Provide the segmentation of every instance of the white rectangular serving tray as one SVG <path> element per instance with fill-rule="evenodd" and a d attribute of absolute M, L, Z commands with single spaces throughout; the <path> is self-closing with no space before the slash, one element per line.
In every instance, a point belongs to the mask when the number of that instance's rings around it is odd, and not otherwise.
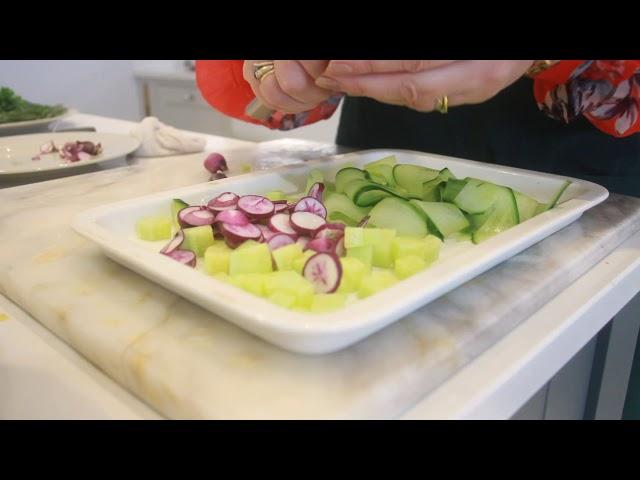
<path fill-rule="evenodd" d="M 381 292 L 363 300 L 358 300 L 335 312 L 323 314 L 297 312 L 285 309 L 157 253 L 160 247 L 146 245 L 134 237 L 135 222 L 143 216 L 169 213 L 171 198 L 181 198 L 191 204 L 205 204 L 212 198 L 228 190 L 240 194 L 263 194 L 274 189 L 291 193 L 302 190 L 310 169 L 319 169 L 331 178 L 341 168 L 347 165 L 361 167 L 366 163 L 394 154 L 399 163 L 409 163 L 437 169 L 448 167 L 457 178 L 475 177 L 511 187 L 544 202 L 548 202 L 566 177 L 430 154 L 401 150 L 366 150 L 248 174 L 132 199 L 100 207 L 81 213 L 74 219 L 73 226 L 77 232 L 98 244 L 109 257 L 170 290 L 196 303 L 209 311 L 266 340 L 287 350 L 307 354 L 322 354 L 340 350 L 361 340 L 520 252 L 576 220 L 586 211 L 608 198 L 608 191 L 595 183 L 569 178 L 573 182 L 563 195 L 558 206 L 478 245 L 467 242 L 454 244 L 444 243 L 440 259 L 429 268 Z"/>

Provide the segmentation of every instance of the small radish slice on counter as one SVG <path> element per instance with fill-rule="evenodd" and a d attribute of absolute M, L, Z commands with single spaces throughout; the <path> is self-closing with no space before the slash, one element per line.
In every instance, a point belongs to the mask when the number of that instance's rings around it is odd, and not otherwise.
<path fill-rule="evenodd" d="M 295 211 L 290 218 L 290 222 L 293 229 L 300 234 L 313 237 L 319 229 L 325 226 L 326 222 L 323 217 L 307 211 Z"/>
<path fill-rule="evenodd" d="M 284 234 L 275 234 L 271 239 L 267 241 L 270 250 L 272 251 L 285 246 L 295 243 L 295 240 L 291 236 Z"/>
<path fill-rule="evenodd" d="M 269 221 L 269 227 L 275 232 L 296 236 L 297 234 L 296 230 L 294 230 L 290 222 L 290 215 L 285 213 L 279 213 L 272 216 Z"/>
<path fill-rule="evenodd" d="M 216 215 L 215 221 L 216 223 L 220 222 L 228 224 L 239 225 L 246 225 L 250 223 L 250 222 L 246 215 L 242 211 L 236 210 L 223 210 Z"/>
<path fill-rule="evenodd" d="M 315 198 L 311 197 L 304 197 L 297 202 L 294 208 L 294 212 L 300 211 L 313 213 L 323 218 L 326 218 L 327 210 L 321 202 Z"/>
<path fill-rule="evenodd" d="M 162 253 L 165 255 L 183 264 L 187 265 L 191 267 L 196 267 L 196 257 L 195 253 L 189 250 L 181 250 L 177 249 L 169 253 Z"/>
<path fill-rule="evenodd" d="M 318 252 L 328 252 L 332 253 L 334 250 L 335 243 L 329 239 L 325 238 L 317 238 L 310 241 L 306 244 L 305 250 L 312 250 Z"/>
<path fill-rule="evenodd" d="M 317 182 L 312 185 L 308 193 L 308 197 L 312 197 L 321 202 L 322 201 L 322 197 L 325 187 L 324 183 Z"/>
<path fill-rule="evenodd" d="M 252 224 L 242 225 L 235 225 L 223 223 L 221 229 L 227 244 L 230 248 L 235 248 L 247 240 L 252 240 L 259 241 L 262 236 L 262 232 L 257 226 Z"/>
<path fill-rule="evenodd" d="M 246 195 L 238 199 L 237 208 L 253 218 L 264 218 L 273 214 L 275 209 L 273 202 L 265 197 L 254 195 Z"/>
<path fill-rule="evenodd" d="M 184 235 L 182 230 L 179 230 L 175 235 L 171 241 L 160 250 L 160 253 L 168 254 L 178 249 L 182 244 L 184 240 Z"/>
<path fill-rule="evenodd" d="M 215 219 L 215 214 L 206 207 L 196 206 L 192 206 L 181 209 L 178 213 L 178 221 L 182 227 L 212 225 Z"/>
<path fill-rule="evenodd" d="M 335 292 L 339 285 L 342 274 L 342 270 L 340 262 L 338 258 L 335 254 L 322 252 L 314 255 L 307 260 L 303 270 L 303 275 L 307 280 L 311 282 L 316 293 L 331 293 Z"/>
<path fill-rule="evenodd" d="M 232 209 L 235 209 L 238 201 L 240 197 L 232 192 L 225 192 L 210 201 L 207 205 L 209 209 L 216 211 L 220 211 Z"/>

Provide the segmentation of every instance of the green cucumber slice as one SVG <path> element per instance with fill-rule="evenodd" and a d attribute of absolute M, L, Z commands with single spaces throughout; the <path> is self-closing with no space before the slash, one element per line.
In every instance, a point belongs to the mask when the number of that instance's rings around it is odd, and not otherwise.
<path fill-rule="evenodd" d="M 519 220 L 517 204 L 513 191 L 507 187 L 497 187 L 498 191 L 496 192 L 493 204 L 485 214 L 481 225 L 475 229 L 472 235 L 472 242 L 478 244 L 518 224 Z"/>
<path fill-rule="evenodd" d="M 425 216 L 420 210 L 411 205 L 408 201 L 394 197 L 390 197 L 382 200 L 369 212 L 369 220 L 368 227 L 383 228 L 395 230 L 397 235 L 405 236 L 424 237 L 429 233 Z"/>
<path fill-rule="evenodd" d="M 520 223 L 521 223 L 535 216 L 536 212 L 538 208 L 539 202 L 532 198 L 518 191 L 514 191 L 519 217 Z"/>
<path fill-rule="evenodd" d="M 431 221 L 440 234 L 445 238 L 455 233 L 466 229 L 470 227 L 470 223 L 459 208 L 452 204 L 441 202 L 426 202 L 413 199 L 410 203 L 420 208 Z"/>
<path fill-rule="evenodd" d="M 335 188 L 337 193 L 343 193 L 347 185 L 352 181 L 356 179 L 364 180 L 368 180 L 369 176 L 367 172 L 354 167 L 347 167 L 340 170 L 336 173 L 335 180 Z"/>
<path fill-rule="evenodd" d="M 395 183 L 408 191 L 409 195 L 418 198 L 422 197 L 424 183 L 435 178 L 439 175 L 439 171 L 437 170 L 419 166 L 407 164 L 398 164 L 393 167 L 393 176 Z"/>
<path fill-rule="evenodd" d="M 357 206 L 344 194 L 336 193 L 331 193 L 324 198 L 324 205 L 327 210 L 327 217 L 329 221 L 340 221 L 346 224 L 351 224 L 356 225 L 368 214 L 370 209 Z M 345 217 L 351 221 L 349 222 L 345 221 Z"/>
<path fill-rule="evenodd" d="M 453 203 L 456 197 L 468 182 L 465 180 L 454 179 L 452 178 L 447 181 L 442 194 L 442 201 Z"/>
<path fill-rule="evenodd" d="M 462 210 L 468 213 L 473 214 L 481 213 L 486 211 L 493 205 L 501 191 L 502 187 L 489 182 L 476 182 L 472 180 L 467 183 L 454 199 L 453 203 Z"/>

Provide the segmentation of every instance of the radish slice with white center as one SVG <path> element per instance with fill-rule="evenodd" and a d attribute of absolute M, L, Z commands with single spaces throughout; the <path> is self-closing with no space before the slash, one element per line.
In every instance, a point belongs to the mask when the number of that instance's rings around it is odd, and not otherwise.
<path fill-rule="evenodd" d="M 235 248 L 247 240 L 252 240 L 259 241 L 262 237 L 262 232 L 258 227 L 252 224 L 242 225 L 235 225 L 223 223 L 221 229 L 227 244 L 230 248 Z"/>
<path fill-rule="evenodd" d="M 191 267 L 196 267 L 196 257 L 195 253 L 189 250 L 175 250 L 169 253 L 162 253 L 165 255 L 183 264 L 187 265 Z"/>
<path fill-rule="evenodd" d="M 285 246 L 295 243 L 294 239 L 288 235 L 284 234 L 275 234 L 271 239 L 267 241 L 269 248 L 272 251 Z"/>
<path fill-rule="evenodd" d="M 290 224 L 294 230 L 302 235 L 305 235 L 313 237 L 319 229 L 325 226 L 326 222 L 323 217 L 307 211 L 295 211 L 290 217 Z"/>
<path fill-rule="evenodd" d="M 273 214 L 275 209 L 274 203 L 265 197 L 254 195 L 246 195 L 238 199 L 237 208 L 253 218 L 264 218 Z"/>
<path fill-rule="evenodd" d="M 322 201 L 322 197 L 325 187 L 324 183 L 318 182 L 312 185 L 308 193 L 308 196 L 317 199 L 318 201 Z"/>
<path fill-rule="evenodd" d="M 264 225 L 260 224 L 256 224 L 257 227 L 261 230 L 264 240 L 268 243 L 270 239 L 276 235 L 280 234 L 278 233 L 273 231 L 268 227 Z"/>
<path fill-rule="evenodd" d="M 193 226 L 201 226 L 214 224 L 215 214 L 206 207 L 196 206 L 192 206 L 190 207 L 185 207 L 178 212 L 178 221 L 182 227 Z"/>
<path fill-rule="evenodd" d="M 178 249 L 182 244 L 184 240 L 184 235 L 182 230 L 179 230 L 168 244 L 163 247 L 160 253 L 168 254 Z"/>
<path fill-rule="evenodd" d="M 219 212 L 215 218 L 216 223 L 220 222 L 229 224 L 238 225 L 246 225 L 250 222 L 246 215 L 242 212 L 238 210 L 224 210 Z"/>
<path fill-rule="evenodd" d="M 344 246 L 344 237 L 341 237 L 338 241 L 335 247 L 335 253 L 338 257 L 342 257 L 346 256 L 346 250 Z"/>
<path fill-rule="evenodd" d="M 286 203 L 275 203 L 274 201 L 274 213 L 279 213 L 287 211 L 289 208 L 288 204 Z"/>
<path fill-rule="evenodd" d="M 271 217 L 269 221 L 269 227 L 275 232 L 296 236 L 297 232 L 293 228 L 290 222 L 290 215 L 285 213 L 279 213 Z"/>
<path fill-rule="evenodd" d="M 325 238 L 317 238 L 310 241 L 306 244 L 305 250 L 312 250 L 318 252 L 326 252 L 333 253 L 334 251 L 335 243 L 329 239 Z"/>
<path fill-rule="evenodd" d="M 300 211 L 313 213 L 325 219 L 327 215 L 327 210 L 321 202 L 315 198 L 311 197 L 304 197 L 297 202 L 294 208 L 294 212 Z"/>
<path fill-rule="evenodd" d="M 208 202 L 207 206 L 212 210 L 216 211 L 220 211 L 232 209 L 235 209 L 238 201 L 240 197 L 232 192 L 225 192 Z"/>
<path fill-rule="evenodd" d="M 339 286 L 342 274 L 342 270 L 340 262 L 338 258 L 334 253 L 318 253 L 309 258 L 306 263 L 303 270 L 303 276 L 313 284 L 315 292 L 322 294 L 335 292 Z"/>
<path fill-rule="evenodd" d="M 296 243 L 300 244 L 304 252 L 305 249 L 306 251 L 306 247 L 310 240 L 310 238 L 302 236 L 297 239 Z"/>

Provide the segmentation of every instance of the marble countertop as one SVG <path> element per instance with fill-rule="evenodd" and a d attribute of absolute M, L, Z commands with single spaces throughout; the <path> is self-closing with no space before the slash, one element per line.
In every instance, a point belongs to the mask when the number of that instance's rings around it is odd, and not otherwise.
<path fill-rule="evenodd" d="M 116 168 L 53 181 L 0 190 L 0 229 L 13 233 L 5 239 L 0 256 L 0 291 L 108 376 L 167 418 L 394 418 L 401 415 L 510 332 L 640 229 L 640 200 L 614 195 L 570 226 L 349 349 L 319 357 L 300 356 L 278 349 L 218 318 L 104 257 L 97 247 L 75 234 L 68 225 L 75 214 L 90 207 L 208 180 L 201 166 L 203 154 L 130 161 Z M 207 145 L 225 154 L 233 170 L 247 162 L 263 169 L 283 158 L 292 162 L 334 152 L 335 146 L 312 146 L 303 142 L 254 145 L 217 138 Z"/>

